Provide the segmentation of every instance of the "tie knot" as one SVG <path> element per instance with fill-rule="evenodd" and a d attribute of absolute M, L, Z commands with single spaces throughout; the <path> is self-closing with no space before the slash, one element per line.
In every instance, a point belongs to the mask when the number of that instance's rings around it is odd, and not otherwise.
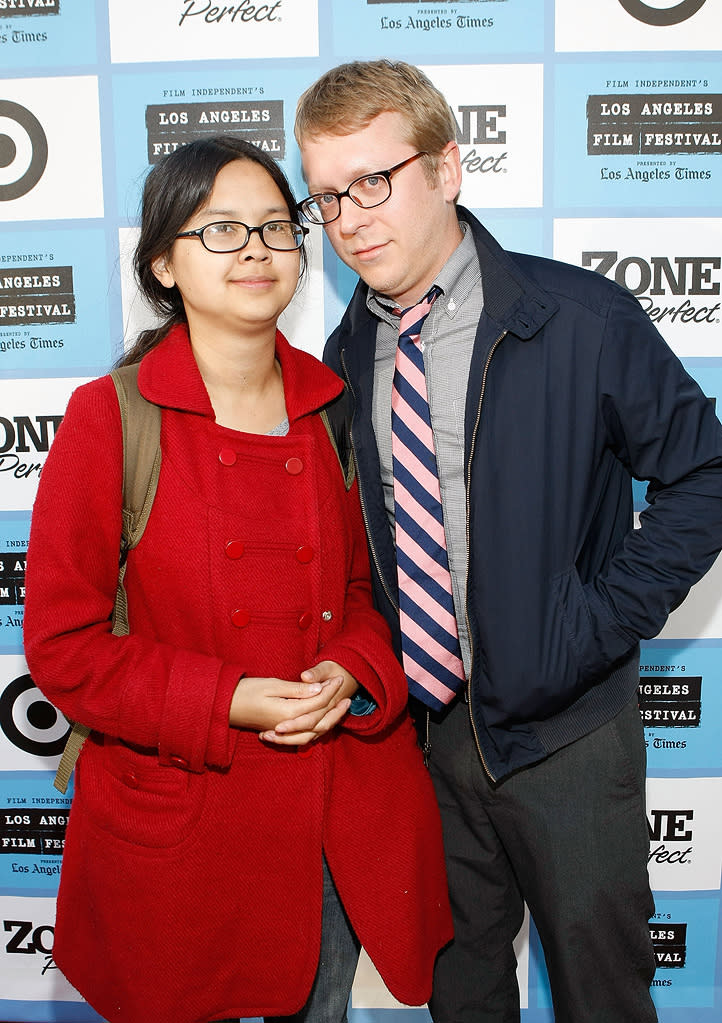
<path fill-rule="evenodd" d="M 433 304 L 442 293 L 442 289 L 434 284 L 418 303 L 399 312 L 400 319 L 399 328 L 400 335 L 413 336 L 419 336 L 423 324 Z"/>
<path fill-rule="evenodd" d="M 426 306 L 428 311 L 438 297 L 443 293 L 441 288 L 437 285 L 433 285 L 428 291 L 417 303 L 411 306 L 401 310 L 398 306 L 394 310 L 395 314 L 403 317 L 412 312 L 417 310 L 421 310 Z"/>

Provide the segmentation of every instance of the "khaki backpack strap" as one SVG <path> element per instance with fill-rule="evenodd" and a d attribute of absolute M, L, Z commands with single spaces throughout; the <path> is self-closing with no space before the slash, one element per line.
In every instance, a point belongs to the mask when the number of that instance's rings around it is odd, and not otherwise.
<path fill-rule="evenodd" d="M 123 437 L 123 507 L 118 580 L 112 617 L 114 635 L 127 635 L 129 631 L 127 599 L 124 583 L 127 554 L 140 541 L 150 514 L 159 478 L 161 461 L 160 440 L 161 412 L 159 407 L 149 402 L 141 396 L 137 386 L 138 364 L 117 368 L 110 373 L 118 395 Z M 74 722 L 55 776 L 54 785 L 62 794 L 66 792 L 70 777 L 83 745 L 91 731 L 88 727 Z"/>
<path fill-rule="evenodd" d="M 323 422 L 339 462 L 346 489 L 349 490 L 355 478 L 355 466 L 351 442 L 350 430 L 351 414 L 351 395 L 345 386 L 343 392 L 332 402 L 320 411 L 320 416 Z"/>
<path fill-rule="evenodd" d="M 62 753 L 53 783 L 55 788 L 65 795 L 70 778 L 83 745 L 92 730 L 86 726 L 74 722 Z"/>
<path fill-rule="evenodd" d="M 124 582 L 127 555 L 140 541 L 150 515 L 158 483 L 161 461 L 160 438 L 161 413 L 160 408 L 143 398 L 138 389 L 137 380 L 139 363 L 114 369 L 111 374 L 117 392 L 123 430 L 123 517 L 117 590 L 112 618 L 114 635 L 127 635 L 129 631 L 127 600 Z"/>

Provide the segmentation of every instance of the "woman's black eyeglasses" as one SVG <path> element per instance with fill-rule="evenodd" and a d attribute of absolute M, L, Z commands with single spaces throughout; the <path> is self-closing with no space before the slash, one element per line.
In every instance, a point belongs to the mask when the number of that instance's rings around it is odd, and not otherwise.
<path fill-rule="evenodd" d="M 175 238 L 198 237 L 207 250 L 214 253 L 227 253 L 239 251 L 247 245 L 253 232 L 257 232 L 266 248 L 278 251 L 292 251 L 300 248 L 309 229 L 301 225 L 286 220 L 273 220 L 258 226 L 251 227 L 241 222 L 230 221 L 216 222 L 194 230 L 178 233 Z"/>

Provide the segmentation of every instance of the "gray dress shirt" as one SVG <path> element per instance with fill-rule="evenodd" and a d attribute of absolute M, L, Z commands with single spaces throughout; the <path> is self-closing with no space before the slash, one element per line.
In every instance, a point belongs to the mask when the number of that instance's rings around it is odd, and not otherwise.
<path fill-rule="evenodd" d="M 464 417 L 469 370 L 474 340 L 483 305 L 480 267 L 472 236 L 463 222 L 464 237 L 434 281 L 444 292 L 435 302 L 422 328 L 420 342 L 423 352 L 436 454 L 454 600 L 463 662 L 467 679 L 470 671 L 470 655 L 465 606 L 468 554 L 466 530 L 466 500 L 464 474 Z M 392 300 L 370 289 L 366 306 L 378 321 L 376 344 L 373 405 L 373 423 L 379 454 L 386 507 L 393 533 L 395 520 L 391 436 L 391 393 L 399 323 Z"/>

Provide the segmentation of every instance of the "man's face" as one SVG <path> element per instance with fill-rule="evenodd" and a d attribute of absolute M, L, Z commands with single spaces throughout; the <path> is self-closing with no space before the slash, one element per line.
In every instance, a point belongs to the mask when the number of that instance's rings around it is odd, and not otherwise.
<path fill-rule="evenodd" d="M 430 288 L 436 275 L 462 238 L 455 211 L 454 199 L 459 190 L 461 175 L 457 145 L 450 141 L 441 153 L 433 183 L 429 182 L 422 160 L 415 161 L 392 175 L 392 195 L 382 205 L 369 209 L 360 208 L 348 196 L 341 199 L 341 216 L 325 227 L 330 241 L 339 257 L 375 290 L 395 300 L 402 309 L 412 305 Z M 353 180 L 363 175 L 388 169 L 417 152 L 404 138 L 402 114 L 384 112 L 371 121 L 366 128 L 350 135 L 323 135 L 304 141 L 301 150 L 304 173 L 310 194 L 322 192 L 343 192 Z"/>

